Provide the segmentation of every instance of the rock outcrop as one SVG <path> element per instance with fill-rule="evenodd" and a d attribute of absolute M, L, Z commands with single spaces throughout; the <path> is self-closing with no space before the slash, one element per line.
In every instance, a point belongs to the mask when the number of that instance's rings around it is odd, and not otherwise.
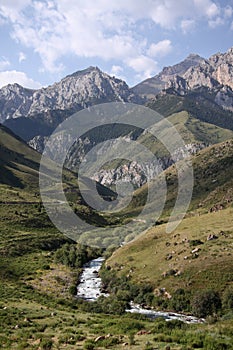
<path fill-rule="evenodd" d="M 0 89 L 0 122 L 2 123 L 7 119 L 22 117 L 27 117 L 56 110 L 63 111 L 68 110 L 72 113 L 89 106 L 100 103 L 118 101 L 140 103 L 141 99 L 132 92 L 124 81 L 110 76 L 102 71 L 97 67 L 90 67 L 84 70 L 76 72 L 66 77 L 60 81 L 48 87 L 35 90 L 26 89 L 17 84 L 10 84 Z"/>

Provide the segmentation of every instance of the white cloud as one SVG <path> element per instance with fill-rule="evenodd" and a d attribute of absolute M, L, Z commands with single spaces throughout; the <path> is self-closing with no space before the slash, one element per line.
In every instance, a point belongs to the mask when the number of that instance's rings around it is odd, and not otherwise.
<path fill-rule="evenodd" d="M 233 10 L 231 6 L 230 7 L 229 5 L 225 7 L 224 10 L 224 17 L 227 18 L 231 18 L 233 14 Z"/>
<path fill-rule="evenodd" d="M 127 80 L 125 76 L 124 75 L 124 68 L 121 66 L 117 65 L 113 65 L 110 70 L 109 75 L 112 76 L 117 77 L 117 78 L 122 80 L 125 81 Z"/>
<path fill-rule="evenodd" d="M 208 23 L 210 27 L 214 29 L 215 28 L 219 26 L 224 24 L 224 19 L 220 17 L 218 17 L 212 20 L 209 20 Z"/>
<path fill-rule="evenodd" d="M 32 1 L 30 0 L 1 0 L 0 7 L 0 15 L 1 15 L 6 18 L 7 18 L 14 23 L 15 22 L 20 19 L 21 13 L 19 12 L 25 8 L 30 5 Z"/>
<path fill-rule="evenodd" d="M 161 57 L 165 56 L 171 52 L 172 50 L 172 45 L 170 40 L 162 40 L 155 44 L 156 43 L 152 43 L 147 51 L 147 54 L 151 57 L 156 57 L 160 56 Z"/>
<path fill-rule="evenodd" d="M 113 65 L 111 69 L 111 75 L 116 75 L 120 74 L 123 70 L 123 68 L 122 67 L 117 65 Z"/>
<path fill-rule="evenodd" d="M 210 4 L 207 8 L 206 13 L 209 18 L 212 18 L 218 15 L 220 11 L 219 7 L 215 4 L 214 3 Z"/>
<path fill-rule="evenodd" d="M 186 20 L 182 20 L 181 23 L 181 28 L 183 33 L 186 34 L 190 32 L 194 29 L 196 24 L 195 20 L 188 19 Z"/>
<path fill-rule="evenodd" d="M 152 74 L 157 68 L 156 63 L 150 58 L 169 54 L 172 48 L 170 41 L 166 40 L 156 43 L 146 42 L 139 31 L 134 31 L 138 20 L 149 20 L 162 28 L 172 30 L 179 27 L 185 33 L 194 28 L 195 23 L 204 19 L 212 28 L 220 24 L 223 14 L 223 8 L 214 0 L 146 0 L 142 1 L 128 0 L 119 0 L 115 1 L 103 0 L 88 1 L 78 0 L 49 0 L 45 1 L 39 0 L 0 0 L 0 14 L 13 25 L 12 36 L 18 43 L 34 50 L 41 58 L 42 67 L 37 67 L 41 70 L 52 72 L 58 72 L 64 69 L 61 58 L 66 55 L 74 55 L 78 57 L 99 58 L 106 60 L 114 59 L 121 65 L 126 64 L 137 73 L 145 76 Z M 226 7 L 225 11 L 229 16 L 230 8 Z"/>
<path fill-rule="evenodd" d="M 35 81 L 28 77 L 27 76 L 24 72 L 16 71 L 17 70 L 13 70 L 11 71 L 6 71 L 0 72 L 0 88 L 8 84 L 18 83 L 24 87 L 35 89 L 40 88 L 41 86 L 41 84 Z"/>
<path fill-rule="evenodd" d="M 26 60 L 26 55 L 22 52 L 20 52 L 19 55 L 19 63 L 20 63 L 25 60 Z"/>
<path fill-rule="evenodd" d="M 136 72 L 139 73 L 136 75 L 137 79 L 143 79 L 143 80 L 148 78 L 157 73 L 158 69 L 157 62 L 143 55 L 140 56 L 135 58 L 131 58 L 127 60 L 127 65 L 131 68 Z"/>
<path fill-rule="evenodd" d="M 8 59 L 4 57 L 1 57 L 0 60 L 0 71 L 5 70 L 9 65 L 10 67 L 10 63 Z"/>

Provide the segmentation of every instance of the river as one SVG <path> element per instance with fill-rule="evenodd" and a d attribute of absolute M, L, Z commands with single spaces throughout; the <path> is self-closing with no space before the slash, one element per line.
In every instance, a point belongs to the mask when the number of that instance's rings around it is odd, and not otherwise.
<path fill-rule="evenodd" d="M 103 257 L 99 257 L 99 258 L 92 260 L 88 263 L 84 265 L 82 274 L 81 275 L 79 284 L 77 288 L 77 295 L 78 297 L 88 301 L 94 301 L 98 299 L 102 295 L 106 297 L 109 295 L 101 292 L 101 279 L 98 274 L 99 271 L 103 263 L 104 259 Z M 135 304 L 132 301 L 130 304 L 130 309 L 126 309 L 126 312 L 132 313 L 136 313 L 144 315 L 152 319 L 159 318 L 157 317 L 162 317 L 167 320 L 172 320 L 177 319 L 182 321 L 186 323 L 203 323 L 205 319 L 199 319 L 193 316 L 178 313 L 157 311 L 152 309 L 147 309 L 143 308 L 139 305 Z"/>
<path fill-rule="evenodd" d="M 101 295 L 107 296 L 107 294 L 101 292 L 101 279 L 98 275 L 98 273 L 101 267 L 104 260 L 104 258 L 103 257 L 99 257 L 90 261 L 90 262 L 84 265 L 82 274 L 81 274 L 80 278 L 80 282 L 77 288 L 77 296 L 83 299 L 90 301 L 94 301 L 98 299 Z"/>

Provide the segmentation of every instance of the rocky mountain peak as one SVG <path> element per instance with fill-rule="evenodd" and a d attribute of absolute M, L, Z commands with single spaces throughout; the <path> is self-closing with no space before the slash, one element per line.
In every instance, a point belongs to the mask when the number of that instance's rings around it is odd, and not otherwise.
<path fill-rule="evenodd" d="M 207 60 L 200 62 L 200 64 L 187 70 L 183 76 L 183 77 L 187 82 L 188 85 L 191 89 L 202 86 L 206 86 L 212 89 L 213 88 L 219 85 L 226 85 L 233 89 L 233 47 L 225 53 L 218 53 L 213 55 Z"/>
<path fill-rule="evenodd" d="M 179 75 L 181 78 L 186 73 L 188 69 L 196 66 L 205 61 L 205 59 L 200 56 L 196 54 L 191 54 L 181 62 L 172 66 L 164 67 L 162 71 L 159 74 L 140 83 L 131 89 L 133 92 L 147 99 L 153 98 L 159 92 L 167 87 L 168 82 L 174 78 L 176 80 L 175 76 Z"/>
<path fill-rule="evenodd" d="M 71 74 L 66 76 L 66 77 L 62 79 L 62 81 L 68 78 L 72 78 L 72 77 L 76 78 L 82 76 L 90 74 L 94 72 L 95 73 L 99 73 L 101 72 L 100 68 L 99 68 L 96 66 L 89 66 L 89 67 L 82 70 L 77 71 Z"/>
<path fill-rule="evenodd" d="M 166 81 L 171 77 L 169 76 L 178 75 L 182 76 L 190 67 L 194 67 L 201 63 L 201 62 L 205 61 L 204 58 L 203 58 L 198 55 L 193 53 L 191 54 L 181 62 L 172 66 L 166 67 L 164 68 L 160 74 L 161 76 L 165 75 L 164 79 L 166 79 Z"/>
<path fill-rule="evenodd" d="M 17 84 L 9 85 L 0 90 L 0 104 L 1 108 L 0 117 L 0 122 L 3 122 L 7 119 L 22 117 L 27 117 L 56 110 L 63 111 L 69 110 L 71 114 L 85 107 L 98 103 L 111 102 L 117 101 L 138 103 L 141 100 L 131 92 L 127 84 L 121 80 L 110 76 L 106 73 L 102 72 L 98 67 L 90 67 L 67 76 L 60 81 L 50 86 L 36 90 L 32 90 L 26 89 Z"/>

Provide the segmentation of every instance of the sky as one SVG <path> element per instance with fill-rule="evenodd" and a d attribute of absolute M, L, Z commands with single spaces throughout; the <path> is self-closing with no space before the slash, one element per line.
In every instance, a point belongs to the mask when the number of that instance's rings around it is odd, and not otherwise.
<path fill-rule="evenodd" d="M 196 53 L 206 58 L 217 52 L 226 52 L 233 44 L 233 0 L 0 0 L 0 87 L 16 82 L 24 87 L 37 88 L 48 86 L 68 75 L 91 66 L 97 66 L 106 73 L 113 75 L 126 81 L 129 86 L 133 86 L 145 79 L 155 75 L 165 66 L 172 65 L 181 61 L 191 53 Z"/>

